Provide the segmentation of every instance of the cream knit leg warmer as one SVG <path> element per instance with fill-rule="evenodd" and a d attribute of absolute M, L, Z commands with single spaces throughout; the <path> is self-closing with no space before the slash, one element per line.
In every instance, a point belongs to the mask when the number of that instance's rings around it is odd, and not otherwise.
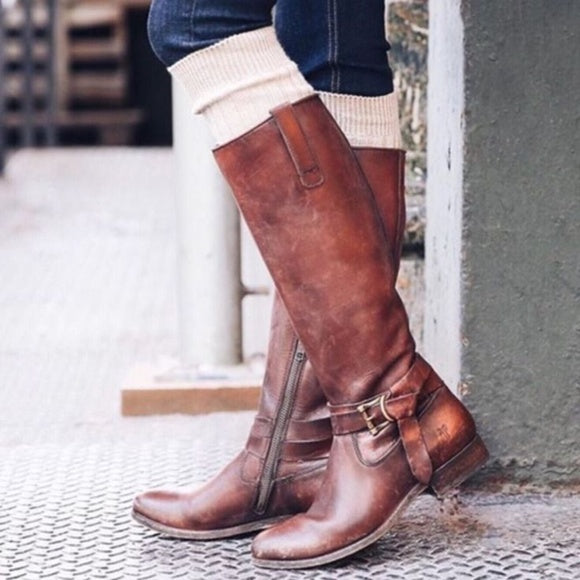
<path fill-rule="evenodd" d="M 168 70 L 185 88 L 193 103 L 193 111 L 204 115 L 218 144 L 224 144 L 240 136 L 269 118 L 271 109 L 286 102 L 295 102 L 314 94 L 313 88 L 307 83 L 294 62 L 288 58 L 278 41 L 273 26 L 230 37 L 205 49 L 196 52 L 182 59 Z M 329 93 L 320 93 L 321 98 L 349 140 L 354 147 L 401 148 L 397 100 L 394 94 L 378 97 L 367 97 Z"/>
<path fill-rule="evenodd" d="M 384 96 L 370 97 L 321 92 L 320 97 L 348 139 L 352 147 L 393 148 L 399 150 L 402 146 L 399 118 L 397 94 L 393 93 Z"/>
<path fill-rule="evenodd" d="M 193 102 L 194 112 L 204 114 L 219 145 L 224 144 L 240 136 L 269 118 L 271 109 L 284 103 L 293 103 L 314 94 L 313 88 L 307 83 L 294 62 L 288 58 L 278 41 L 273 27 L 268 27 L 233 36 L 181 59 L 169 69 L 170 73 L 183 84 Z"/>

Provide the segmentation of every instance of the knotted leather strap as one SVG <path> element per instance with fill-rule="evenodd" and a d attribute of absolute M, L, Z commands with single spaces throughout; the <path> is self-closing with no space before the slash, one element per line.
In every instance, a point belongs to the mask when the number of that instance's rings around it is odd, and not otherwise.
<path fill-rule="evenodd" d="M 389 399 L 386 403 L 386 409 L 388 416 L 395 420 L 398 426 L 399 432 L 411 471 L 418 481 L 427 485 L 431 479 L 433 470 L 432 464 L 421 430 L 416 414 L 418 396 L 420 389 L 420 384 L 417 392 L 412 393 Z"/>
<path fill-rule="evenodd" d="M 374 398 L 352 405 L 344 405 L 330 406 L 334 435 L 342 435 L 367 430 L 376 435 L 392 423 L 396 423 L 411 471 L 418 481 L 427 485 L 432 477 L 433 468 L 417 417 L 418 398 L 432 370 L 420 355 L 416 355 L 415 362 L 405 376 L 396 383 L 386 392 Z"/>

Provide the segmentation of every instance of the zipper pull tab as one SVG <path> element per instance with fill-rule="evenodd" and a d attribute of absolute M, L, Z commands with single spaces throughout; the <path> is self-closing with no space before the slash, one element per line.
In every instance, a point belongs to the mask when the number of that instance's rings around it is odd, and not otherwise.
<path fill-rule="evenodd" d="M 301 362 L 305 360 L 306 358 L 306 353 L 302 350 L 298 350 L 295 355 L 295 360 L 299 362 Z"/>

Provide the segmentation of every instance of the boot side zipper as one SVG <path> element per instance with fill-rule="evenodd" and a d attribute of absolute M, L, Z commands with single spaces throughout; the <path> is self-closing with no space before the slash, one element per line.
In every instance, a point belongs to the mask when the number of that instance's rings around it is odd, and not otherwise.
<path fill-rule="evenodd" d="M 269 448 L 265 459 L 255 511 L 260 514 L 265 512 L 272 491 L 282 444 L 286 435 L 289 421 L 293 408 L 297 389 L 307 356 L 300 342 L 296 339 L 292 356 L 292 360 L 283 389 L 282 400 L 276 417 Z"/>

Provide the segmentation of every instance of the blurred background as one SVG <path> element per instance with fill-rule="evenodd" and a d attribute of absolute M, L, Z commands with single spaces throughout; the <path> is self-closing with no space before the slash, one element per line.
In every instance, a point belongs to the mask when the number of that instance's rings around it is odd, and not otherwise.
<path fill-rule="evenodd" d="M 82 151 L 87 164 L 93 152 L 95 161 L 106 149 L 111 156 L 110 148 L 161 148 L 173 145 L 173 103 L 170 77 L 154 55 L 147 40 L 146 24 L 149 0 L 33 0 L 25 2 L 3 0 L 0 61 L 0 167 L 4 167 L 14 152 L 26 149 L 38 163 L 51 148 L 58 148 L 58 160 L 64 160 L 69 150 L 72 159 Z M 421 294 L 422 261 L 424 254 L 424 199 L 426 176 L 426 112 L 428 13 L 426 1 L 388 2 L 389 35 L 392 46 L 391 61 L 400 98 L 405 146 L 408 150 L 408 187 L 409 223 L 404 253 L 415 260 L 406 270 L 402 284 L 411 293 L 411 284 L 419 285 L 416 292 Z M 248 291 L 243 352 L 236 357 L 240 360 L 263 356 L 267 345 L 267 331 L 270 302 L 265 289 L 272 284 L 245 230 L 241 235 L 242 273 Z M 422 307 L 420 298 L 413 306 L 414 326 L 419 338 L 422 332 Z M 202 127 L 196 126 L 187 134 L 187 138 L 208 145 Z M 182 106 L 176 127 L 187 125 L 189 113 Z M 150 154 L 151 162 L 160 164 L 163 153 L 156 151 Z M 189 146 L 187 151 L 190 161 L 202 154 Z M 114 163 L 116 171 L 124 172 L 122 165 Z M 182 329 L 181 338 L 188 332 Z M 236 224 L 223 226 L 237 228 Z"/>

